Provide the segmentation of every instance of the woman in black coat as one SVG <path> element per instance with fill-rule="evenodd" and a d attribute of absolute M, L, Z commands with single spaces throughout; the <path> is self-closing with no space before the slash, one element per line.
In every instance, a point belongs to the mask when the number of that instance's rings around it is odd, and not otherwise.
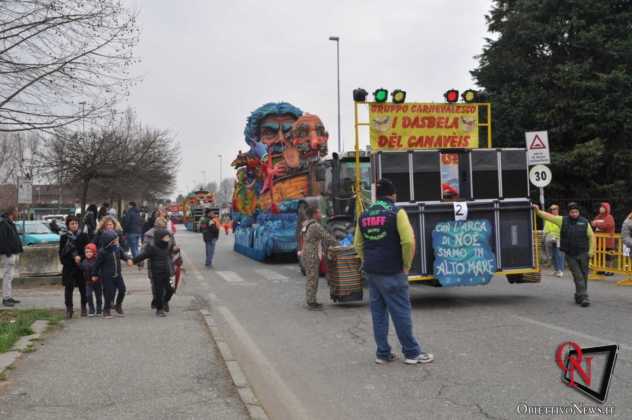
<path fill-rule="evenodd" d="M 73 315 L 73 292 L 75 287 L 79 289 L 81 308 L 81 317 L 87 316 L 87 301 L 85 280 L 81 272 L 80 267 L 81 260 L 84 252 L 84 248 L 89 242 L 88 235 L 79 231 L 79 219 L 75 216 L 67 216 L 66 221 L 67 231 L 60 237 L 59 248 L 59 256 L 63 267 L 62 274 L 62 283 L 65 288 L 66 319 L 71 319 Z"/>

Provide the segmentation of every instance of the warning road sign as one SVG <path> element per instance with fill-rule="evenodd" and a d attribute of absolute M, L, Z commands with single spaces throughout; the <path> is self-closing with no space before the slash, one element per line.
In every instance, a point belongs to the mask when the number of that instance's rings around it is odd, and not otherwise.
<path fill-rule="evenodd" d="M 548 131 L 541 131 L 537 132 L 525 132 L 527 151 L 527 162 L 529 166 L 540 164 L 550 164 L 550 160 L 548 136 Z"/>

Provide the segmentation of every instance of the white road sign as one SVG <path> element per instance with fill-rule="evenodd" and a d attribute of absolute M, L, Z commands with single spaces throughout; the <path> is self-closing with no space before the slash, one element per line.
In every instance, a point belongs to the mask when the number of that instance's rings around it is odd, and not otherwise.
<path fill-rule="evenodd" d="M 547 166 L 543 165 L 536 165 L 531 168 L 529 174 L 530 181 L 535 187 L 543 188 L 549 185 L 552 180 L 552 172 Z"/>
<path fill-rule="evenodd" d="M 32 204 L 32 181 L 24 177 L 20 177 L 18 183 L 18 204 Z"/>
<path fill-rule="evenodd" d="M 527 151 L 527 162 L 529 166 L 541 164 L 550 164 L 550 153 L 548 138 L 548 131 L 539 131 L 537 132 L 526 132 L 525 134 Z"/>

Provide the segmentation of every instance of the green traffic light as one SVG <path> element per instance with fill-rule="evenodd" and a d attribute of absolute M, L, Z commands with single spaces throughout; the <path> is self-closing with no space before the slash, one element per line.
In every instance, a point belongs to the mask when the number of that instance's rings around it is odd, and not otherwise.
<path fill-rule="evenodd" d="M 381 103 L 385 102 L 388 98 L 388 91 L 385 89 L 382 88 L 375 90 L 373 94 L 375 102 Z"/>

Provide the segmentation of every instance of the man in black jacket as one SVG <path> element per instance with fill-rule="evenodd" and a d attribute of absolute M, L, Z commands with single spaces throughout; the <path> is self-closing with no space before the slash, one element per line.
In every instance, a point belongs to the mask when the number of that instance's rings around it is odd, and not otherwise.
<path fill-rule="evenodd" d="M 73 292 L 75 287 L 79 289 L 81 308 L 81 317 L 87 317 L 87 309 L 86 282 L 80 269 L 80 265 L 84 252 L 84 248 L 89 242 L 88 234 L 79 231 L 79 219 L 75 216 L 70 215 L 66 219 L 67 232 L 60 237 L 59 248 L 59 256 L 63 267 L 62 272 L 62 282 L 65 288 L 66 319 L 71 319 L 73 315 Z"/>
<path fill-rule="evenodd" d="M 3 285 L 3 296 L 2 303 L 4 306 L 11 307 L 20 302 L 12 298 L 12 282 L 17 261 L 18 255 L 23 252 L 22 244 L 16 227 L 14 222 L 17 217 L 18 212 L 16 207 L 9 207 L 0 218 L 0 262 L 4 266 Z"/>
<path fill-rule="evenodd" d="M 127 237 L 127 242 L 130 248 L 133 257 L 136 257 L 140 251 L 140 240 L 143 229 L 143 221 L 141 217 L 140 212 L 135 202 L 130 202 L 129 207 L 123 219 L 123 226 L 125 234 Z"/>
<path fill-rule="evenodd" d="M 170 246 L 172 241 L 171 234 L 165 229 L 157 229 L 154 233 L 153 241 L 147 244 L 139 256 L 133 257 L 133 263 L 136 264 L 146 259 L 150 259 L 150 267 L 152 279 L 152 284 L 156 306 L 156 315 L 162 317 L 166 316 L 165 311 L 166 306 L 169 299 L 174 292 L 170 285 L 170 278 L 174 271 L 172 263 L 172 253 L 178 249 Z"/>
<path fill-rule="evenodd" d="M 218 221 L 216 220 L 216 216 L 211 209 L 205 209 L 205 216 L 200 219 L 199 224 L 199 230 L 202 234 L 203 240 L 205 243 L 205 266 L 211 269 L 212 265 L 215 250 L 215 246 L 219 236 L 219 232 Z"/>

